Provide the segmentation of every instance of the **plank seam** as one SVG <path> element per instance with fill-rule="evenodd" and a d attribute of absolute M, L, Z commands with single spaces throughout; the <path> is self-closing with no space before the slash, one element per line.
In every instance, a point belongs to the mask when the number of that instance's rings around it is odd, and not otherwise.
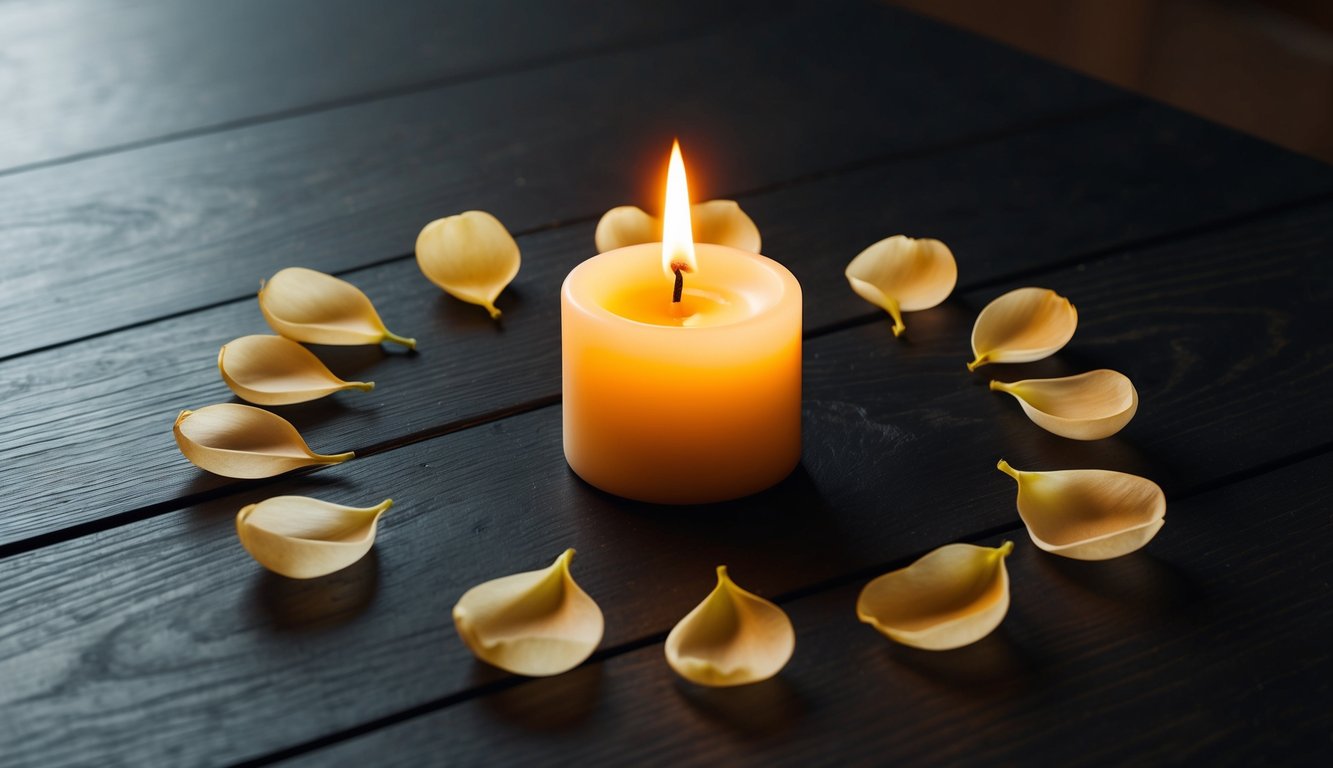
<path fill-rule="evenodd" d="M 475 699 L 519 687 L 534 680 L 530 678 L 513 676 L 455 693 L 340 731 L 239 763 L 238 766 L 265 766 L 313 752 L 340 743 Z M 1279 470 L 1302 463 L 1333 451 L 1333 441 L 1325 443 L 1190 487 L 1172 497 L 1175 503 L 1254 479 Z M 841 588 L 908 565 L 931 550 L 923 550 L 883 563 L 858 569 L 850 573 L 786 592 L 772 598 L 775 603 L 784 604 Z M 592 655 L 586 664 L 599 664 L 616 657 L 664 642 L 669 632 L 663 631 L 600 650 Z M 992 527 L 960 537 L 956 541 L 974 543 L 1022 530 L 1025 526 L 1019 521 Z"/>

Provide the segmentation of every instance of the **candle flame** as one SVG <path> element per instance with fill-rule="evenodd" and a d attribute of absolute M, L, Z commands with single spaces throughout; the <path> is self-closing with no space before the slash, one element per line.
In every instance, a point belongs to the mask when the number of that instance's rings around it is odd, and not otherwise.
<path fill-rule="evenodd" d="M 691 273 L 697 269 L 693 239 L 689 196 L 685 170 L 679 144 L 674 141 L 668 169 L 665 201 L 662 258 L 663 267 L 668 277 L 674 280 L 677 272 Z"/>

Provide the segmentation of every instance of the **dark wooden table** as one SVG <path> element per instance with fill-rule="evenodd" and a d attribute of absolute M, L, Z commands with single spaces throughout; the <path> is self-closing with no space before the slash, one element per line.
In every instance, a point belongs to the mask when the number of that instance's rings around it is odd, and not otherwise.
<path fill-rule="evenodd" d="M 1320 764 L 1330 748 L 1333 629 L 1331 518 L 1333 455 L 1333 172 L 1327 167 L 900 11 L 867 2 L 445 2 L 0 2 L 0 492 L 0 765 L 298 765 L 705 764 Z M 695 198 L 735 197 L 761 226 L 767 254 L 792 268 L 805 290 L 804 462 L 775 490 L 734 504 L 684 509 L 639 506 L 595 492 L 570 473 L 561 454 L 558 288 L 567 270 L 592 254 L 595 220 L 614 204 L 658 205 L 665 149 L 677 134 L 686 148 Z M 169 429 L 178 410 L 233 400 L 214 367 L 220 344 L 266 328 L 253 297 L 260 280 L 291 264 L 337 273 L 366 290 L 391 328 L 421 340 L 418 355 L 374 347 L 318 349 L 338 374 L 377 380 L 378 389 L 280 409 L 320 452 L 357 451 L 349 464 L 263 481 L 234 481 L 197 471 L 177 451 Z M 579 670 L 547 680 L 516 679 L 474 661 L 454 632 L 449 609 L 470 585 L 544 564 L 572 545 L 577 578 L 605 610 L 603 647 Z M 1012 542 L 1012 610 L 997 632 L 972 647 L 935 654 L 892 645 L 854 618 L 854 598 L 865 581 L 947 542 Z M 1070 562 L 1035 550 L 1016 517 L 1013 483 L 993 468 L 1001 456 L 1022 468 L 1102 467 L 1147 475 L 1168 493 L 1167 526 L 1145 550 L 1107 563 Z M 710 589 L 719 562 L 743 585 L 784 605 L 798 632 L 796 655 L 779 678 L 746 689 L 706 690 L 679 681 L 661 658 L 665 632 Z M 371 556 L 345 572 L 304 583 L 267 574 L 237 545 L 233 519 L 241 505 L 288 492 L 354 503 L 396 498 Z M 494 212 L 519 238 L 524 268 L 500 301 L 503 323 L 443 295 L 420 275 L 410 253 L 418 229 L 431 219 L 474 207 Z M 944 239 L 958 256 L 960 287 L 942 307 L 910 316 L 906 339 L 847 288 L 841 269 L 865 245 L 898 232 Z M 1137 418 L 1113 439 L 1079 444 L 1042 432 L 986 383 L 1101 368 L 1127 372 L 1143 397 Z M 999 292 L 1034 283 L 1072 297 L 1082 321 L 1072 344 L 1048 361 L 965 372 L 972 319 Z"/>

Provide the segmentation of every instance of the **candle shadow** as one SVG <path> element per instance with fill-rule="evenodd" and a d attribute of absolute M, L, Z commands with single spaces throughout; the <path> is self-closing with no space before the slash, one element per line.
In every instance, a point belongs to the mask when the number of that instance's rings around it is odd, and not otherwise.
<path fill-rule="evenodd" d="M 675 682 L 676 692 L 686 704 L 711 720 L 739 733 L 749 736 L 778 734 L 793 728 L 809 709 L 808 703 L 795 686 L 779 676 L 755 684 L 725 688 L 714 688 L 695 685 L 679 678 Z"/>
<path fill-rule="evenodd" d="M 663 528 L 683 533 L 685 537 L 705 536 L 715 543 L 745 544 L 763 541 L 809 546 L 805 541 L 792 542 L 792 536 L 803 532 L 808 533 L 828 528 L 820 522 L 829 510 L 812 478 L 801 464 L 788 476 L 771 488 L 740 499 L 701 505 L 659 505 L 623 499 L 599 490 L 579 480 L 578 482 L 591 490 L 614 507 L 616 515 L 629 513 L 644 520 L 660 524 Z"/>
<path fill-rule="evenodd" d="M 667 564 L 653 562 L 660 554 L 686 547 L 697 561 L 730 566 L 733 576 L 745 587 L 770 595 L 793 589 L 798 576 L 803 580 L 826 578 L 836 573 L 840 563 L 855 559 L 856 536 L 840 526 L 837 513 L 825 502 L 818 487 L 802 465 L 786 478 L 766 491 L 737 500 L 708 505 L 666 506 L 625 500 L 593 488 L 570 471 L 571 483 L 584 498 L 575 502 L 586 525 L 597 529 L 603 539 L 620 543 L 624 551 L 646 553 L 634 557 L 634 567 L 653 572 L 658 565 L 672 573 Z M 712 579 L 711 570 L 699 574 L 701 586 Z"/>
<path fill-rule="evenodd" d="M 262 569 L 252 583 L 253 602 L 268 625 L 281 632 L 315 632 L 343 625 L 357 618 L 372 604 L 377 594 L 379 579 L 379 560 L 373 547 L 365 557 L 347 568 L 319 578 L 298 580 L 284 577 Z"/>
<path fill-rule="evenodd" d="M 528 679 L 499 691 L 480 698 L 484 710 L 493 718 L 529 731 L 552 732 L 573 729 L 586 720 L 598 706 L 604 664 L 592 663 L 553 677 Z M 470 687 L 494 683 L 511 675 L 478 661 L 474 665 Z"/>

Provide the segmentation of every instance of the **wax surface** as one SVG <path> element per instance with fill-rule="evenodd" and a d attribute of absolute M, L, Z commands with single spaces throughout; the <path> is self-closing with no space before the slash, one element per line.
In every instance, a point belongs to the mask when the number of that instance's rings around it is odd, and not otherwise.
<path fill-rule="evenodd" d="M 572 270 L 562 289 L 564 451 L 572 469 L 587 482 L 616 495 L 657 503 L 705 503 L 741 497 L 765 489 L 791 473 L 800 459 L 801 343 L 801 296 L 799 284 L 786 268 L 762 256 L 721 246 L 696 244 L 698 271 L 685 276 L 686 289 L 680 306 L 671 306 L 672 283 L 663 276 L 660 244 L 646 244 L 603 253 Z"/>

